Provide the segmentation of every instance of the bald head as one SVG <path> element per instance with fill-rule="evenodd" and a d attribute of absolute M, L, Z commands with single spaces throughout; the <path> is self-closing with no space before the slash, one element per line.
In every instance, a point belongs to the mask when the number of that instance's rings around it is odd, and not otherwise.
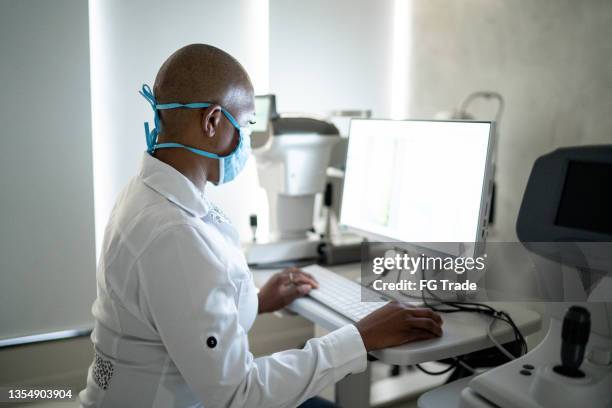
<path fill-rule="evenodd" d="M 181 103 L 204 102 L 212 102 L 220 105 L 227 109 L 240 121 L 241 111 L 251 109 L 253 102 L 253 88 L 248 74 L 239 62 L 229 54 L 218 48 L 204 44 L 191 44 L 176 51 L 163 63 L 156 77 L 153 91 L 158 103 L 166 103 L 177 102 Z M 189 109 L 160 110 L 160 115 L 162 122 L 162 134 L 172 133 L 174 138 L 184 132 L 191 121 L 198 119 L 197 110 Z"/>

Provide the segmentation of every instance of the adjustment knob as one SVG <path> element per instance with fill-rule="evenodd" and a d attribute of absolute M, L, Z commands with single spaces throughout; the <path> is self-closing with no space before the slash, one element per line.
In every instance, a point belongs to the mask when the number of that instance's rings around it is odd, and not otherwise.
<path fill-rule="evenodd" d="M 578 306 L 573 306 L 568 309 L 564 318 L 561 335 L 562 339 L 561 352 L 561 365 L 554 367 L 556 373 L 570 377 L 583 377 L 584 373 L 579 368 L 583 361 L 586 347 L 590 333 L 591 324 L 590 319 L 590 312 L 585 308 Z"/>

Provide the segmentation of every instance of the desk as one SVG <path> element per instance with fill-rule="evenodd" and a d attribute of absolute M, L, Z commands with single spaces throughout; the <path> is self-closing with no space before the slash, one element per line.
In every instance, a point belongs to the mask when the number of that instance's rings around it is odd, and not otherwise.
<path fill-rule="evenodd" d="M 394 365 L 409 365 L 451 357 L 472 352 L 493 346 L 487 335 L 487 328 L 491 319 L 478 313 L 461 313 L 442 314 L 443 324 L 443 334 L 440 338 L 412 343 L 369 353 L 382 362 Z M 287 308 L 291 311 L 297 313 L 316 324 L 328 330 L 334 330 L 352 322 L 346 318 L 311 298 L 305 297 L 295 301 Z M 369 371 L 362 374 L 347 377 L 336 385 L 336 393 L 337 403 L 349 407 L 369 407 Z M 539 314 L 510 303 L 495 302 L 490 305 L 508 312 L 524 335 L 532 334 L 541 328 L 541 319 Z M 360 264 L 349 264 L 327 268 L 350 279 L 357 279 L 360 274 Z M 514 340 L 513 332 L 507 324 L 496 324 L 492 334 L 502 343 Z M 261 286 L 276 270 L 255 270 L 253 273 L 256 286 Z"/>

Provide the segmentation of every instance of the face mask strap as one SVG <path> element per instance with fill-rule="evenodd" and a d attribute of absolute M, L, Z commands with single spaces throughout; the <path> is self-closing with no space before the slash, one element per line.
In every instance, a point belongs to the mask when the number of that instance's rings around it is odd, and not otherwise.
<path fill-rule="evenodd" d="M 236 153 L 239 149 L 241 144 L 247 142 L 243 139 L 247 138 L 250 133 L 245 127 L 241 127 L 233 116 L 226 110 L 222 107 L 222 112 L 234 127 L 238 130 L 239 134 L 239 138 L 238 143 L 235 149 L 229 154 L 223 157 L 229 157 Z"/>
<path fill-rule="evenodd" d="M 156 104 L 154 109 L 164 110 L 165 109 L 188 108 L 205 108 L 210 107 L 213 103 L 204 102 L 200 103 L 190 103 L 184 104 L 178 103 Z M 225 108 L 221 107 L 222 112 L 234 127 L 240 130 L 241 126 L 240 126 L 235 118 Z"/>
<path fill-rule="evenodd" d="M 162 143 L 155 145 L 155 148 L 183 148 L 188 150 L 196 154 L 207 157 L 215 159 L 221 159 L 222 157 L 216 154 L 204 151 L 205 150 L 198 149 L 178 143 L 172 142 Z"/>
<path fill-rule="evenodd" d="M 158 104 L 156 105 L 156 109 L 163 110 L 169 109 L 184 108 L 205 108 L 211 106 L 211 103 L 190 103 L 186 104 L 178 103 L 167 103 L 165 104 Z"/>
<path fill-rule="evenodd" d="M 226 109 L 222 108 L 222 111 L 223 113 L 233 126 L 240 131 L 241 127 L 236 120 Z"/>
<path fill-rule="evenodd" d="M 235 118 L 225 108 L 221 107 L 222 112 L 234 127 L 239 131 L 239 139 L 238 144 L 234 150 L 229 154 L 225 156 L 221 156 L 177 143 L 167 143 L 157 144 L 158 131 L 160 124 L 158 110 L 174 109 L 181 108 L 205 108 L 213 105 L 207 102 L 183 104 L 179 103 L 174 103 L 158 104 L 154 95 L 151 89 L 147 84 L 144 84 L 139 92 L 149 103 L 154 111 L 154 120 L 155 128 L 151 130 L 148 122 L 144 122 L 144 126 L 147 146 L 147 151 L 152 154 L 157 148 L 178 147 L 185 148 L 193 152 L 209 157 L 218 159 L 230 156 L 237 152 L 241 144 L 244 143 L 243 138 L 246 137 L 246 129 L 240 126 Z"/>
<path fill-rule="evenodd" d="M 155 128 L 151 131 L 148 122 L 144 122 L 145 136 L 146 138 L 147 150 L 150 154 L 154 152 L 158 134 L 159 124 L 159 120 L 158 113 L 156 107 L 156 100 L 154 96 L 152 91 L 148 85 L 144 84 L 139 92 L 150 104 L 154 112 L 154 118 Z"/>

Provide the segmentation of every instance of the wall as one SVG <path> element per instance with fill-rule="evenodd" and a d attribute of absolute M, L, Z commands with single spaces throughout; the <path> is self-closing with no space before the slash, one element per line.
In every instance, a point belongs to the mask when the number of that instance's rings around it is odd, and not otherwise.
<path fill-rule="evenodd" d="M 390 109 L 390 94 L 392 85 L 390 80 L 392 33 L 391 18 L 392 2 L 388 0 L 335 0 L 331 2 L 324 0 L 299 1 L 295 0 L 270 0 L 270 90 L 277 95 L 277 105 L 280 112 L 307 112 L 325 115 L 334 109 L 372 109 L 377 116 L 388 116 Z"/>
<path fill-rule="evenodd" d="M 36 386 L 47 387 L 70 388 L 74 393 L 84 388 L 86 382 L 87 370 L 93 359 L 93 346 L 88 336 L 79 337 L 47 342 L 23 345 L 0 350 L 0 367 L 4 367 L 0 372 L 0 386 L 17 385 L 25 387 L 32 387 Z M 16 405 L 12 403 L 0 403 L 0 407 L 12 408 Z"/>
<path fill-rule="evenodd" d="M 91 325 L 92 320 L 89 309 L 95 297 L 95 268 L 92 171 L 87 3 L 79 0 L 59 0 L 51 2 L 39 0 L 5 0 L 0 7 L 0 122 L 2 126 L 2 145 L 0 149 L 0 291 L 0 339 Z"/>
<path fill-rule="evenodd" d="M 516 240 L 515 223 L 523 192 L 534 160 L 539 156 L 560 146 L 606 143 L 612 143 L 612 36 L 612 2 L 605 0 L 535 0 L 469 0 L 453 2 L 441 0 L 413 0 L 412 61 L 408 92 L 411 109 L 406 116 L 431 117 L 438 111 L 454 107 L 469 93 L 476 90 L 496 90 L 505 97 L 506 107 L 500 129 L 498 172 L 498 216 L 493 238 L 501 240 Z M 490 118 L 495 106 L 475 105 L 474 113 Z"/>

